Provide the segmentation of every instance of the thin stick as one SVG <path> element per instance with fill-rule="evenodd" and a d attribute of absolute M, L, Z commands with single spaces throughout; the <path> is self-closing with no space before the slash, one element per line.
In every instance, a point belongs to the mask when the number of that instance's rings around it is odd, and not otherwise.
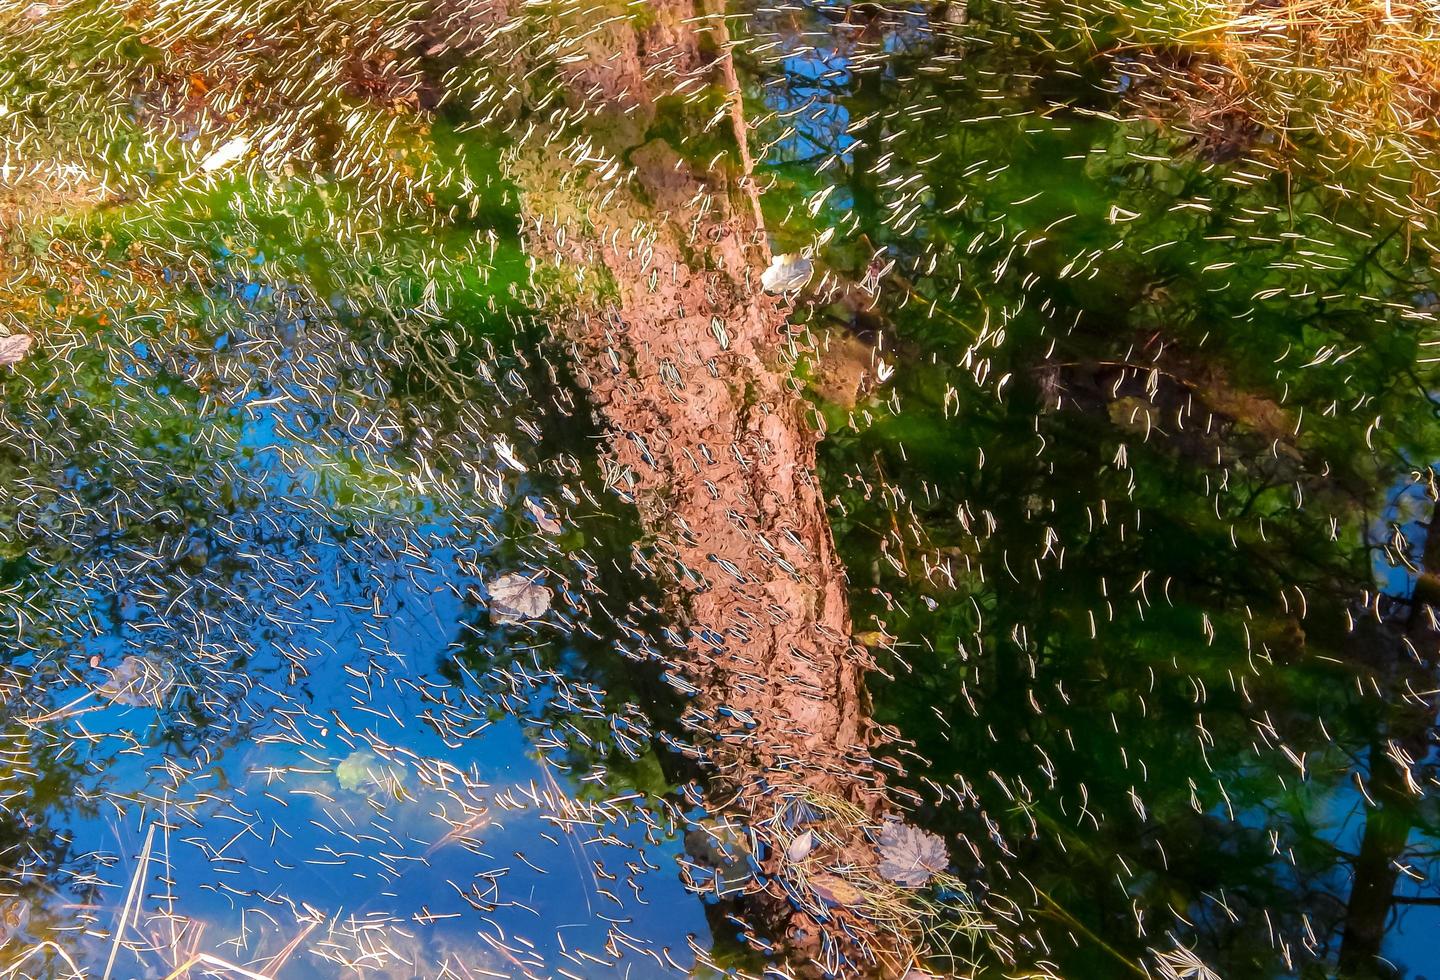
<path fill-rule="evenodd" d="M 149 827 L 136 870 L 131 882 L 116 930 L 102 980 L 109 980 L 114 965 L 127 923 L 132 902 L 135 904 L 137 921 L 140 902 L 137 898 L 141 882 L 148 868 L 155 827 L 153 822 Z"/>
<path fill-rule="evenodd" d="M 272 973 L 278 972 L 281 968 L 303 941 L 321 922 L 317 919 L 312 919 L 301 932 L 274 956 L 270 957 L 267 962 L 267 969 Z"/>
<path fill-rule="evenodd" d="M 211 966 L 226 969 L 250 980 L 275 980 L 272 976 L 256 973 L 214 955 L 206 953 L 198 953 L 182 964 L 164 978 L 164 980 L 177 980 L 193 967 L 202 963 Z"/>
<path fill-rule="evenodd" d="M 95 691 L 92 689 L 87 691 L 67 704 L 37 717 L 20 719 L 23 724 L 31 725 L 45 722 L 64 716 L 73 708 L 94 695 Z"/>
<path fill-rule="evenodd" d="M 13 976 L 19 969 L 22 964 L 36 954 L 48 949 L 53 949 L 58 956 L 65 961 L 71 971 L 70 976 L 83 980 L 85 974 L 63 948 L 53 941 L 45 940 L 32 947 L 29 951 L 9 966 L 4 972 L 3 976 Z"/>

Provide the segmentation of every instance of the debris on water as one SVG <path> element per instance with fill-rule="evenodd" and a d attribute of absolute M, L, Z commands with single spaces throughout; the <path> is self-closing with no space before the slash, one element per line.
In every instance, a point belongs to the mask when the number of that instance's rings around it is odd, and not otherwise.
<path fill-rule="evenodd" d="M 798 863 L 806 859 L 816 847 L 816 836 L 813 830 L 806 830 L 792 840 L 786 851 L 786 859 L 792 863 Z"/>
<path fill-rule="evenodd" d="M 160 706 L 174 685 L 174 678 L 158 663 L 148 658 L 136 655 L 126 655 L 115 669 L 107 671 L 109 679 L 96 688 L 97 693 L 119 704 L 130 706 Z"/>
<path fill-rule="evenodd" d="M 552 589 L 538 583 L 539 573 L 528 575 L 510 572 L 489 583 L 491 619 L 500 624 L 519 623 L 539 618 L 548 610 L 553 599 Z"/>
<path fill-rule="evenodd" d="M 31 903 L 23 897 L 15 895 L 0 898 L 0 946 L 6 944 L 27 926 L 31 913 Z"/>
<path fill-rule="evenodd" d="M 225 168 L 239 160 L 249 151 L 251 144 L 249 138 L 242 135 L 233 137 L 221 145 L 205 157 L 200 163 L 200 170 L 207 172 L 214 172 Z"/>
<path fill-rule="evenodd" d="M 358 750 L 342 760 L 336 768 L 336 780 L 342 788 L 353 791 L 358 791 L 376 781 L 376 774 L 381 770 L 382 762 L 374 753 Z"/>
<path fill-rule="evenodd" d="M 1220 980 L 1220 975 L 1213 970 L 1194 951 L 1182 946 L 1178 946 L 1171 950 L 1155 952 L 1155 957 L 1159 975 L 1165 980 Z"/>
<path fill-rule="evenodd" d="M 17 363 L 24 359 L 33 344 L 33 336 L 23 333 L 19 333 L 0 338 L 0 366 L 9 366 Z"/>
<path fill-rule="evenodd" d="M 0 524 L 0 631 L 13 648 L 0 684 L 10 728 L 0 814 L 15 840 L 0 905 L 6 975 L 112 952 L 115 976 L 164 976 L 221 965 L 203 945 L 285 972 L 486 975 L 617 974 L 605 950 L 682 951 L 673 975 L 705 975 L 706 925 L 786 895 L 815 947 L 775 952 L 775 976 L 807 956 L 840 977 L 850 927 L 880 955 L 911 940 L 889 925 L 940 914 L 946 950 L 902 949 L 870 972 L 898 977 L 1082 975 L 1108 944 L 1167 980 L 1336 970 L 1417 898 L 1434 895 L 1434 672 L 1433 419 L 1436 288 L 1433 141 L 1418 124 L 1387 143 L 1422 153 L 1421 181 L 1387 170 L 1368 188 L 1310 156 L 1379 103 L 1357 98 L 1309 127 L 1277 85 L 1326 52 L 1434 65 L 1423 38 L 1359 0 L 1259 4 L 1230 25 L 1191 11 L 1179 38 L 1113 0 L 1051 12 L 1044 4 L 814 2 L 733 6 L 710 41 L 685 36 L 694 0 L 594 23 L 567 5 L 468 3 L 236 7 L 171 0 L 125 5 L 18 0 L 0 20 L 10 145 L 0 179 L 0 367 L 0 460 L 10 507 Z M 729 161 L 694 183 L 714 140 L 689 125 L 734 121 L 761 219 L 737 242 Z M 757 354 L 818 398 L 819 447 L 788 422 L 793 407 L 736 373 Z M 1411 827 L 1373 860 L 1346 860 L 1346 843 L 1376 814 Z M 875 724 L 838 730 L 830 701 L 862 693 L 873 668 Z M 661 110 L 640 153 L 622 152 L 614 120 Z M 733 47 L 746 99 L 719 106 L 716 71 Z M 810 479 L 827 498 L 806 522 L 775 519 Z M 875 763 L 879 801 L 831 794 Z M 671 216 L 663 219 L 630 189 L 655 174 Z M 824 551 L 846 567 L 822 596 L 811 558 Z M 831 636 L 775 630 L 824 607 Z M 1382 514 L 1369 491 L 1395 477 L 1413 486 Z M 1302 818 L 1316 799 L 1334 803 L 1334 829 Z M 843 662 L 857 666 L 845 688 L 812 682 Z M 637 411 L 605 414 L 605 381 Z M 1130 910 L 1092 914 L 1120 885 Z M 675 866 L 702 899 L 679 902 Z"/>
<path fill-rule="evenodd" d="M 546 508 L 528 496 L 525 500 L 525 507 L 530 515 L 544 532 L 551 534 L 561 534 L 564 530 L 564 526 L 549 513 Z"/>
<path fill-rule="evenodd" d="M 879 839 L 880 865 L 879 869 L 882 876 L 895 883 L 908 888 L 918 888 L 927 884 L 934 875 L 945 870 L 949 860 L 943 838 L 897 819 L 886 820 Z"/>
<path fill-rule="evenodd" d="M 818 807 L 804 798 L 792 798 L 785 804 L 780 813 L 782 825 L 788 830 L 794 830 L 807 824 L 817 822 L 823 819 L 824 815 Z"/>
<path fill-rule="evenodd" d="M 782 294 L 796 291 L 808 283 L 813 273 L 813 263 L 802 255 L 785 253 L 774 256 L 769 267 L 762 273 L 761 282 L 765 291 L 772 294 Z"/>
<path fill-rule="evenodd" d="M 810 888 L 818 898 L 829 906 L 853 908 L 865 904 L 865 895 L 859 888 L 846 879 L 833 874 L 822 874 L 809 879 Z"/>
<path fill-rule="evenodd" d="M 508 439 L 501 437 L 495 439 L 493 444 L 496 454 L 506 465 L 519 472 L 527 472 L 529 468 L 516 454 L 512 445 Z"/>

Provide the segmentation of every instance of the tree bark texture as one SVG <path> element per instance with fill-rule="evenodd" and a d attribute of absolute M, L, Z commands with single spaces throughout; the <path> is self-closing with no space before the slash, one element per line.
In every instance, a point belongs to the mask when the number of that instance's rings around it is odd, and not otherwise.
<path fill-rule="evenodd" d="M 635 499 L 646 531 L 667 563 L 673 607 L 689 628 L 678 666 L 698 690 L 685 719 L 706 750 L 725 809 L 762 840 L 762 879 L 751 902 L 786 921 L 792 943 L 838 972 L 905 970 L 886 952 L 907 949 L 904 938 L 822 887 L 839 865 L 846 881 L 877 880 L 872 832 L 886 802 L 872 751 L 865 682 L 868 656 L 851 641 L 844 570 L 836 554 L 815 472 L 817 437 L 786 364 L 788 304 L 762 291 L 760 277 L 771 257 L 750 170 L 744 120 L 722 15 L 685 0 L 654 0 L 638 15 L 605 6 L 587 15 L 587 27 L 566 19 L 536 25 L 535 37 L 584 33 L 553 79 L 558 107 L 542 122 L 525 123 L 509 169 L 521 192 L 526 242 L 582 381 L 608 430 L 615 486 Z M 830 816 L 814 857 L 798 861 L 784 854 L 801 830 L 794 810 L 808 801 Z M 697 152 L 684 135 L 698 131 L 706 148 Z"/>

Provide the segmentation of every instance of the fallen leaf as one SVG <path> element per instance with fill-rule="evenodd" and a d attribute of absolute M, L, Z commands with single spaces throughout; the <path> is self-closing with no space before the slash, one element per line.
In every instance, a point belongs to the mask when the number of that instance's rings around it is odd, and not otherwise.
<path fill-rule="evenodd" d="M 774 256 L 769 267 L 762 275 L 761 282 L 763 289 L 768 293 L 777 294 L 795 291 L 804 286 L 813 275 L 813 263 L 800 255 L 787 253 Z"/>
<path fill-rule="evenodd" d="M 209 154 L 200 162 L 200 170 L 208 172 L 212 172 L 225 168 L 243 157 L 250 147 L 250 140 L 244 136 L 236 136 L 227 141 Z"/>
<path fill-rule="evenodd" d="M 836 907 L 855 907 L 864 903 L 866 896 L 854 885 L 839 876 L 825 874 L 810 879 L 810 886 L 815 895 L 829 906 Z"/>
<path fill-rule="evenodd" d="M 27 334 L 14 334 L 6 337 L 0 337 L 0 366 L 6 366 L 16 364 L 26 356 L 33 343 L 33 337 Z"/>
<path fill-rule="evenodd" d="M 880 836 L 879 849 L 881 860 L 879 871 L 883 877 L 904 887 L 919 888 L 926 884 L 935 874 L 944 870 L 949 864 L 948 854 L 943 839 L 939 836 L 909 825 L 899 820 L 888 820 Z"/>
<path fill-rule="evenodd" d="M 107 671 L 109 679 L 97 687 L 96 692 L 119 704 L 130 706 L 159 706 L 174 685 L 174 681 L 157 662 L 135 655 L 127 655 L 115 669 Z"/>
<path fill-rule="evenodd" d="M 563 532 L 564 528 L 562 524 L 548 513 L 542 505 L 527 497 L 525 501 L 526 509 L 543 531 L 552 534 L 559 534 Z"/>
<path fill-rule="evenodd" d="M 494 580 L 489 585 L 491 619 L 502 624 L 522 622 L 540 617 L 547 611 L 553 598 L 553 590 L 537 583 L 538 574 L 529 576 L 511 572 Z"/>
<path fill-rule="evenodd" d="M 390 798 L 403 799 L 406 793 L 403 784 L 393 767 L 387 766 L 381 758 L 368 751 L 358 750 L 349 755 L 338 764 L 335 770 L 336 781 L 341 788 L 374 799 Z"/>
<path fill-rule="evenodd" d="M 3 945 L 26 927 L 30 918 L 31 906 L 27 900 L 18 896 L 11 896 L 0 899 L 0 945 Z"/>
<path fill-rule="evenodd" d="M 374 754 L 361 750 L 353 752 L 340 762 L 335 771 L 337 782 L 345 790 L 358 791 L 376 781 L 374 773 L 382 772 L 382 760 Z"/>
<path fill-rule="evenodd" d="M 789 862 L 796 863 L 804 860 L 811 854 L 817 842 L 816 836 L 812 830 L 806 830 L 793 839 L 786 851 L 786 857 Z"/>

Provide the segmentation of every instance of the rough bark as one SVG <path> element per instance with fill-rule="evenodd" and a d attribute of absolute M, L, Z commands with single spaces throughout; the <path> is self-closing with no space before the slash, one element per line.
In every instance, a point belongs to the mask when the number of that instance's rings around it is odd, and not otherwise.
<path fill-rule="evenodd" d="M 1340 976 L 1359 979 L 1395 975 L 1381 958 L 1383 942 L 1388 932 L 1398 874 L 1396 862 L 1403 855 L 1412 825 L 1412 802 L 1406 798 L 1401 776 L 1392 760 L 1386 755 L 1384 743 L 1377 741 L 1369 747 L 1370 778 L 1366 788 L 1375 804 L 1367 807 L 1360 849 L 1354 861 L 1352 884 L 1346 906 L 1343 935 L 1338 962 Z"/>
<path fill-rule="evenodd" d="M 791 919 L 791 941 L 835 966 L 835 951 L 842 948 L 858 962 L 907 943 L 853 908 L 817 900 L 804 871 L 780 856 L 797 830 L 786 830 L 781 811 L 799 798 L 847 802 L 850 819 L 826 823 L 826 865 L 844 865 L 847 878 L 874 878 L 875 849 L 864 833 L 885 807 L 870 748 L 865 653 L 851 641 L 844 572 L 835 552 L 815 474 L 815 435 L 786 365 L 787 305 L 759 286 L 770 255 L 749 168 L 739 96 L 721 17 L 684 0 L 646 3 L 644 20 L 624 16 L 589 32 L 584 51 L 560 70 L 561 109 L 546 126 L 531 126 L 513 156 L 512 174 L 521 189 L 528 246 L 560 309 L 559 330 L 606 425 L 619 488 L 633 495 L 647 531 L 668 563 L 673 603 L 688 623 L 688 644 L 678 660 L 698 692 L 686 719 L 704 742 L 729 811 L 770 845 L 765 863 L 769 912 Z M 702 127 L 708 118 L 722 150 L 712 159 L 689 159 L 679 133 Z M 787 886 L 801 896 L 801 912 L 784 900 Z M 552 35 L 576 26 L 550 23 Z"/>
<path fill-rule="evenodd" d="M 1382 648 L 1388 655 L 1373 666 L 1385 690 L 1395 693 L 1367 752 L 1368 773 L 1363 830 L 1358 854 L 1353 858 L 1351 885 L 1345 908 L 1342 939 L 1338 957 L 1339 976 L 1358 979 L 1397 976 L 1395 968 L 1381 956 L 1395 908 L 1400 862 L 1404 859 L 1416 821 L 1419 792 L 1414 789 L 1412 775 L 1399 758 L 1423 759 L 1429 751 L 1437 706 L 1433 697 L 1422 701 L 1400 697 L 1400 691 L 1432 686 L 1427 683 L 1405 684 L 1406 676 L 1421 667 L 1421 681 L 1433 675 L 1436 633 L 1431 624 L 1440 599 L 1436 576 L 1440 566 L 1440 536 L 1436 526 L 1437 508 L 1427 535 L 1405 632 L 1414 647 L 1426 653 L 1429 664 L 1415 665 L 1403 654 L 1398 636 Z"/>

